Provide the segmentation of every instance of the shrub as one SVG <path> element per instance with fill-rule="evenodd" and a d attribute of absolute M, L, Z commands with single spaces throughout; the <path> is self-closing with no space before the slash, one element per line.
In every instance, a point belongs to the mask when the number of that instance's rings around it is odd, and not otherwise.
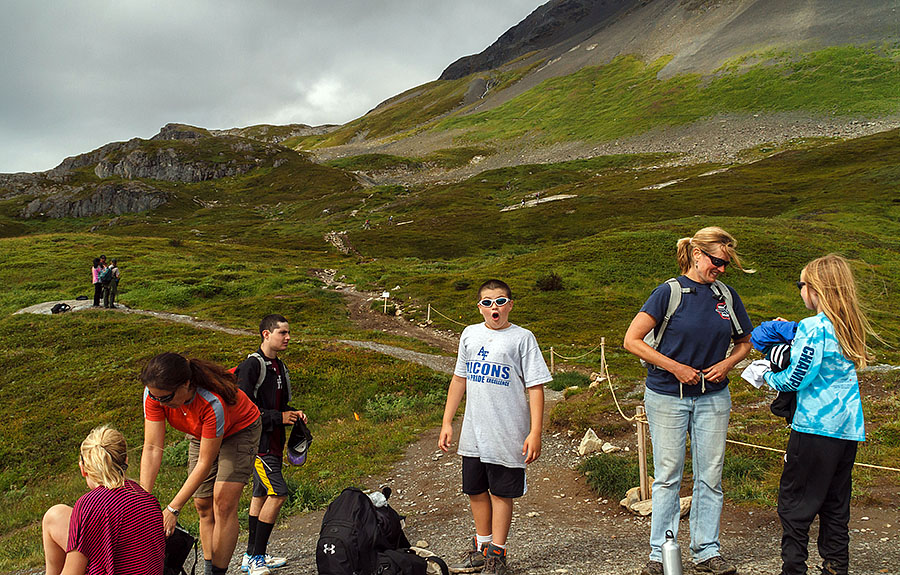
<path fill-rule="evenodd" d="M 183 244 L 182 240 L 177 238 L 171 238 L 169 241 L 169 245 L 172 247 L 181 247 Z"/>
<path fill-rule="evenodd" d="M 622 498 L 626 492 L 640 483 L 638 463 L 621 456 L 610 454 L 601 454 L 589 458 L 578 466 L 578 471 L 586 475 L 588 486 L 600 496 L 610 498 Z"/>
<path fill-rule="evenodd" d="M 576 372 L 559 372 L 554 374 L 552 382 L 547 386 L 556 391 L 560 391 L 569 387 L 575 386 L 582 387 L 589 385 L 589 378 L 583 374 Z"/>
<path fill-rule="evenodd" d="M 453 283 L 454 290 L 459 291 L 463 291 L 469 289 L 472 283 L 468 280 L 458 280 Z"/>
<path fill-rule="evenodd" d="M 536 287 L 541 291 L 559 291 L 564 289 L 563 284 L 563 280 L 561 276 L 554 272 L 550 272 L 547 276 L 543 276 L 536 281 Z"/>

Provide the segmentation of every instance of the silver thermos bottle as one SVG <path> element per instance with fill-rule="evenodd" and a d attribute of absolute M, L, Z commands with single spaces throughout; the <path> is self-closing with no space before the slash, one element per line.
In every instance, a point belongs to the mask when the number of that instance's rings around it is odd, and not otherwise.
<path fill-rule="evenodd" d="M 662 562 L 664 575 L 682 575 L 682 560 L 680 547 L 676 540 L 672 530 L 666 530 L 666 540 L 661 547 L 662 553 Z"/>

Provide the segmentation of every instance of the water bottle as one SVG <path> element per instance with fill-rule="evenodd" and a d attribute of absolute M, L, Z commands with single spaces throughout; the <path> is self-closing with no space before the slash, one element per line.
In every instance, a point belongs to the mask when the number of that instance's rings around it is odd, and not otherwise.
<path fill-rule="evenodd" d="M 662 562 L 664 575 L 682 575 L 682 560 L 680 547 L 676 540 L 672 530 L 666 530 L 666 540 L 661 547 L 662 553 Z"/>

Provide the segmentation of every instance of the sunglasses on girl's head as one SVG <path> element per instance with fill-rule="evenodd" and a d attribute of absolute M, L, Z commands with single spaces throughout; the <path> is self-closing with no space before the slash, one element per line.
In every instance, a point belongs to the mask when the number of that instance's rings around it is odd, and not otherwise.
<path fill-rule="evenodd" d="M 798 290 L 802 290 L 803 287 L 807 285 L 807 283 L 802 281 L 797 281 L 796 284 Z"/>
<path fill-rule="evenodd" d="M 730 262 L 729 260 L 725 260 L 714 256 L 701 249 L 700 251 L 709 258 L 711 264 L 715 267 L 719 267 L 726 268 Z"/>
<path fill-rule="evenodd" d="M 482 299 L 477 303 L 482 307 L 489 308 L 495 303 L 499 308 L 505 305 L 512 300 L 506 297 L 499 297 L 494 299 L 486 298 Z"/>
<path fill-rule="evenodd" d="M 158 397 L 153 395 L 148 388 L 147 393 L 150 399 L 154 400 L 160 403 L 166 403 L 171 401 L 175 397 L 175 392 L 170 393 L 166 395 Z"/>

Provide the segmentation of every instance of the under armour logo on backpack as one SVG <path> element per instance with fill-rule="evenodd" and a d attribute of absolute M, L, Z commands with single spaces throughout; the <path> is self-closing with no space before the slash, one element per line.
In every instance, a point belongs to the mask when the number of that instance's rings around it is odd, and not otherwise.
<path fill-rule="evenodd" d="M 335 544 L 329 544 L 325 543 L 324 545 L 323 543 L 323 553 L 328 554 L 335 554 L 336 550 L 336 548 Z"/>
<path fill-rule="evenodd" d="M 489 353 L 488 351 L 483 348 L 485 347 L 481 347 L 480 351 L 475 354 L 482 358 L 482 361 L 486 359 Z"/>

